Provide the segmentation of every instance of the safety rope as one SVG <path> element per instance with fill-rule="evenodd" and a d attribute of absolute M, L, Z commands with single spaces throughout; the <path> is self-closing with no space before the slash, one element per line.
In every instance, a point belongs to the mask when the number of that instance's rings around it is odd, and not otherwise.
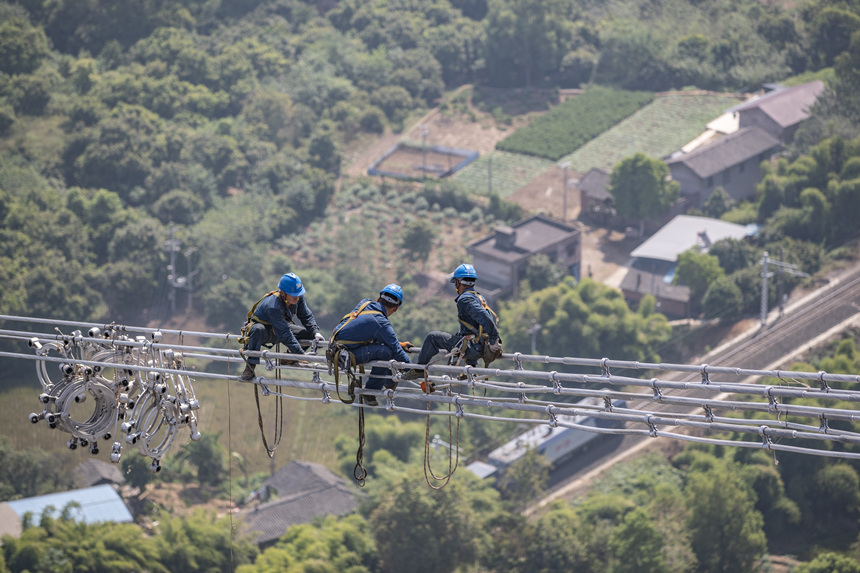
<path fill-rule="evenodd" d="M 274 432 L 272 446 L 269 445 L 264 427 L 260 401 L 260 387 L 262 386 L 268 395 L 268 387 L 262 384 L 254 384 L 255 392 L 255 399 L 258 416 L 258 423 L 261 434 L 262 441 L 269 458 L 273 458 L 274 454 L 280 443 L 282 437 L 284 422 L 283 409 L 283 396 L 279 395 L 275 399 Z M 281 380 L 281 375 L 280 369 L 276 369 L 276 379 Z M 276 346 L 276 352 L 280 352 L 280 342 Z"/>
<path fill-rule="evenodd" d="M 356 463 L 353 470 L 353 476 L 356 482 L 359 487 L 364 487 L 367 475 L 367 471 L 363 465 L 364 451 L 364 446 L 366 441 L 365 428 L 364 407 L 359 407 L 358 418 L 358 446 L 356 456 Z M 364 398 L 362 395 L 360 404 L 364 405 Z"/>

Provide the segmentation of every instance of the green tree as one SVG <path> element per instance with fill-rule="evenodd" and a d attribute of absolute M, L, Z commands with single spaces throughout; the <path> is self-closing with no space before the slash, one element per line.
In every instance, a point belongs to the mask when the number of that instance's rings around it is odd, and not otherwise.
<path fill-rule="evenodd" d="M 539 290 L 556 285 L 568 274 L 565 268 L 552 262 L 548 256 L 542 253 L 539 253 L 529 258 L 526 273 L 526 278 L 532 290 Z"/>
<path fill-rule="evenodd" d="M 702 309 L 706 318 L 724 318 L 728 320 L 734 320 L 740 317 L 743 309 L 743 294 L 735 282 L 729 277 L 724 276 L 717 279 L 707 287 L 702 300 Z"/>
<path fill-rule="evenodd" d="M 487 63 L 489 81 L 496 85 L 524 85 L 530 88 L 535 78 L 557 70 L 572 38 L 573 27 L 568 18 L 569 4 L 562 0 L 489 0 L 487 14 L 484 20 L 486 39 L 484 57 Z"/>
<path fill-rule="evenodd" d="M 762 516 L 755 508 L 755 496 L 735 464 L 715 460 L 709 469 L 689 471 L 686 492 L 689 515 L 687 523 L 692 532 L 691 543 L 703 570 L 717 572 L 742 572 L 753 571 L 755 563 L 766 547 Z"/>
<path fill-rule="evenodd" d="M 160 562 L 171 572 L 192 573 L 198 571 L 213 571 L 226 572 L 253 563 L 258 550 L 249 537 L 235 535 L 232 529 L 230 517 L 217 518 L 214 512 L 197 509 L 182 518 L 174 517 L 165 512 L 159 513 L 155 536 L 152 540 Z"/>
<path fill-rule="evenodd" d="M 853 559 L 836 553 L 827 552 L 816 556 L 811 562 L 799 564 L 796 569 L 796 573 L 860 573 L 860 563 Z"/>
<path fill-rule="evenodd" d="M 217 486 L 222 482 L 226 469 L 225 458 L 226 454 L 224 449 L 219 443 L 219 434 L 204 433 L 199 441 L 193 441 L 183 447 L 177 455 L 177 459 L 187 462 L 197 468 L 197 479 L 201 484 Z"/>
<path fill-rule="evenodd" d="M 659 358 L 653 354 L 653 349 L 668 340 L 671 330 L 663 314 L 648 312 L 647 304 L 641 313 L 631 311 L 620 292 L 586 278 L 578 283 L 571 277 L 567 277 L 556 286 L 531 293 L 526 299 L 504 303 L 500 307 L 501 331 L 504 335 L 505 344 L 513 348 L 526 348 L 530 346 L 531 336 L 528 330 L 533 320 L 542 325 L 536 339 L 540 353 L 565 357 L 572 352 L 579 356 L 595 357 L 610 356 L 624 356 L 628 359 L 645 361 Z"/>
<path fill-rule="evenodd" d="M 675 181 L 669 180 L 669 167 L 660 160 L 650 158 L 640 152 L 621 161 L 613 168 L 608 189 L 615 199 L 615 206 L 620 216 L 640 220 L 640 234 L 644 233 L 644 219 L 655 217 L 663 212 L 677 200 L 680 194 L 680 185 Z"/>
<path fill-rule="evenodd" d="M 556 502 L 549 511 L 534 524 L 534 535 L 527 549 L 529 568 L 524 570 L 541 572 L 558 571 L 584 571 L 591 570 L 591 560 L 586 547 L 585 530 L 573 509 L 567 504 Z"/>
<path fill-rule="evenodd" d="M 133 488 L 137 488 L 141 494 L 143 493 L 153 474 L 149 469 L 149 464 L 144 456 L 139 455 L 137 451 L 131 450 L 126 452 L 122 459 L 121 464 L 122 470 L 126 483 Z"/>
<path fill-rule="evenodd" d="M 707 198 L 703 206 L 703 213 L 709 217 L 719 218 L 734 206 L 735 202 L 723 187 L 718 186 Z"/>
<path fill-rule="evenodd" d="M 691 298 L 697 298 L 702 296 L 711 284 L 725 275 L 716 256 L 700 252 L 698 248 L 694 247 L 678 255 L 678 260 L 674 283 L 690 286 L 691 292 Z"/>
<path fill-rule="evenodd" d="M 43 30 L 31 24 L 27 12 L 22 8 L 13 4 L 3 3 L 0 7 L 0 72 L 11 75 L 28 74 L 36 70 L 49 52 L 48 40 Z"/>
<path fill-rule="evenodd" d="M 663 537 L 652 523 L 649 515 L 641 509 L 637 508 L 625 515 L 621 524 L 615 527 L 610 538 L 609 549 L 613 557 L 612 562 L 612 572 L 617 573 L 638 573 L 643 572 L 663 573 L 668 571 L 662 554 L 663 544 Z"/>
<path fill-rule="evenodd" d="M 404 227 L 403 233 L 400 242 L 401 248 L 405 250 L 411 261 L 412 260 L 420 263 L 422 269 L 426 267 L 426 264 L 432 250 L 434 242 L 438 234 L 436 226 L 430 221 L 425 218 L 420 217 L 411 220 Z"/>
<path fill-rule="evenodd" d="M 478 555 L 481 524 L 477 515 L 465 501 L 463 487 L 456 481 L 450 482 L 444 489 L 433 490 L 418 484 L 420 474 L 415 472 L 408 478 L 402 478 L 393 483 L 388 494 L 382 499 L 370 518 L 380 557 L 380 570 L 386 573 L 413 571 L 417 573 L 444 571 L 452 571 L 459 567 L 473 563 Z"/>
<path fill-rule="evenodd" d="M 328 516 L 313 523 L 294 526 L 289 528 L 276 544 L 262 552 L 252 565 L 244 565 L 237 568 L 235 573 L 273 573 L 281 571 L 313 571 L 319 573 L 370 573 L 378 570 L 378 557 L 375 544 L 368 522 L 358 515 L 350 515 L 342 518 Z"/>
<path fill-rule="evenodd" d="M 498 485 L 504 496 L 517 511 L 521 511 L 541 496 L 544 492 L 549 479 L 549 471 L 551 464 L 533 448 L 529 448 L 527 452 L 518 460 L 509 466 L 498 481 Z"/>

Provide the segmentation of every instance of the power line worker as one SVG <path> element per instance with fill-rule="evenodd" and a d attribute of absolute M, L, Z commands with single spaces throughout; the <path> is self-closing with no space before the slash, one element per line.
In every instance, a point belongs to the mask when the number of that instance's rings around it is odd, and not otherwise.
<path fill-rule="evenodd" d="M 374 361 L 387 361 L 393 359 L 400 362 L 412 363 L 405 350 L 411 348 L 412 344 L 408 342 L 399 342 L 389 319 L 392 314 L 397 311 L 403 301 L 403 292 L 399 285 L 392 283 L 382 289 L 377 300 L 365 299 L 358 303 L 351 313 L 346 315 L 333 331 L 331 344 L 343 345 L 354 357 L 354 364 L 359 365 Z M 380 390 L 384 387 L 394 388 L 392 380 L 380 377 L 390 370 L 380 367 L 372 367 L 366 385 L 367 389 Z M 378 406 L 376 396 L 368 395 L 363 397 L 365 405 Z"/>
<path fill-rule="evenodd" d="M 476 366 L 478 358 L 483 358 L 486 366 L 502 354 L 502 342 L 497 327 L 498 319 L 481 294 L 475 290 L 477 274 L 473 266 L 469 264 L 460 264 L 450 276 L 450 282 L 454 284 L 458 295 L 455 299 L 460 327 L 456 335 L 435 330 L 427 334 L 424 340 L 416 363 L 426 365 L 440 351 L 448 352 L 455 348 L 459 348 L 461 357 L 467 365 Z M 413 369 L 403 376 L 407 379 L 415 379 L 423 376 L 423 372 Z"/>
<path fill-rule="evenodd" d="M 248 319 L 243 328 L 240 341 L 244 343 L 244 350 L 259 351 L 262 346 L 270 347 L 277 343 L 283 343 L 290 354 L 304 354 L 303 345 L 308 346 L 313 339 L 325 343 L 325 338 L 321 333 L 313 315 L 304 298 L 306 291 L 299 277 L 294 273 L 289 273 L 282 276 L 278 285 L 278 289 L 267 294 L 252 307 L 248 314 Z M 260 363 L 260 356 L 245 356 L 246 366 L 241 376 L 241 380 L 252 380 L 255 376 L 255 366 Z M 294 323 L 294 317 L 300 321 L 301 325 Z"/>

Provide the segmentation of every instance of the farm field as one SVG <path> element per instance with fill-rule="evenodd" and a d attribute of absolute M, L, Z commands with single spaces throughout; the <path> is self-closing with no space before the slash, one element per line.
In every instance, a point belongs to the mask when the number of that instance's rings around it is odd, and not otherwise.
<path fill-rule="evenodd" d="M 558 163 L 569 162 L 571 169 L 583 173 L 593 168 L 600 168 L 609 171 L 621 160 L 637 152 L 642 152 L 652 158 L 661 158 L 679 149 L 704 131 L 708 123 L 718 117 L 731 107 L 742 102 L 744 98 L 731 94 L 688 94 L 678 93 L 658 97 L 651 103 L 584 145 L 573 153 L 562 158 Z"/>
<path fill-rule="evenodd" d="M 549 160 L 540 158 L 500 151 L 495 151 L 487 155 L 481 157 L 453 176 L 452 179 L 470 191 L 487 195 L 490 190 L 501 197 L 506 198 L 538 176 L 554 167 L 555 163 Z"/>

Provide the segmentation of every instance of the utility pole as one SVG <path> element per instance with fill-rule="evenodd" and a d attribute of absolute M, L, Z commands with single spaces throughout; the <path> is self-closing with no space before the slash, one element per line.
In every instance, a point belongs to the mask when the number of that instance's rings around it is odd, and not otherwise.
<path fill-rule="evenodd" d="M 527 329 L 527 333 L 531 336 L 531 354 L 536 356 L 536 337 L 537 333 L 542 329 L 542 325 L 538 323 L 535 319 L 531 319 L 531 326 Z"/>
<path fill-rule="evenodd" d="M 195 270 L 192 273 L 192 265 L 191 258 L 196 249 L 190 248 L 185 253 L 187 265 L 187 277 L 186 286 L 188 293 L 187 311 L 190 316 L 192 308 L 192 299 L 193 295 L 192 278 L 199 271 Z"/>
<path fill-rule="evenodd" d="M 165 243 L 165 247 L 169 252 L 170 262 L 167 268 L 168 270 L 168 281 L 171 285 L 171 289 L 169 297 L 171 308 L 171 313 L 175 313 L 175 299 L 176 295 L 175 291 L 177 287 L 177 280 L 175 275 L 176 271 L 175 260 L 176 262 L 176 252 L 180 249 L 181 242 L 174 238 L 174 233 L 175 225 L 171 222 L 169 226 L 169 238 Z"/>
<path fill-rule="evenodd" d="M 427 175 L 426 152 L 426 139 L 429 134 L 429 128 L 425 125 L 421 125 L 422 147 L 422 173 L 425 179 Z"/>
<path fill-rule="evenodd" d="M 797 270 L 797 266 L 776 260 L 770 259 L 767 251 L 764 251 L 762 259 L 762 264 L 761 311 L 761 317 L 760 315 L 761 326 L 765 326 L 767 321 L 768 306 L 767 293 L 768 295 L 767 281 L 772 276 L 776 273 L 767 271 L 769 264 L 778 267 L 780 275 L 780 280 L 783 272 L 787 272 L 796 276 L 807 277 L 810 275 Z"/>
<path fill-rule="evenodd" d="M 561 218 L 562 222 L 566 222 L 567 210 L 568 179 L 567 175 L 567 171 L 569 166 L 569 162 L 564 162 L 559 165 L 563 171 L 563 203 L 562 216 Z"/>

